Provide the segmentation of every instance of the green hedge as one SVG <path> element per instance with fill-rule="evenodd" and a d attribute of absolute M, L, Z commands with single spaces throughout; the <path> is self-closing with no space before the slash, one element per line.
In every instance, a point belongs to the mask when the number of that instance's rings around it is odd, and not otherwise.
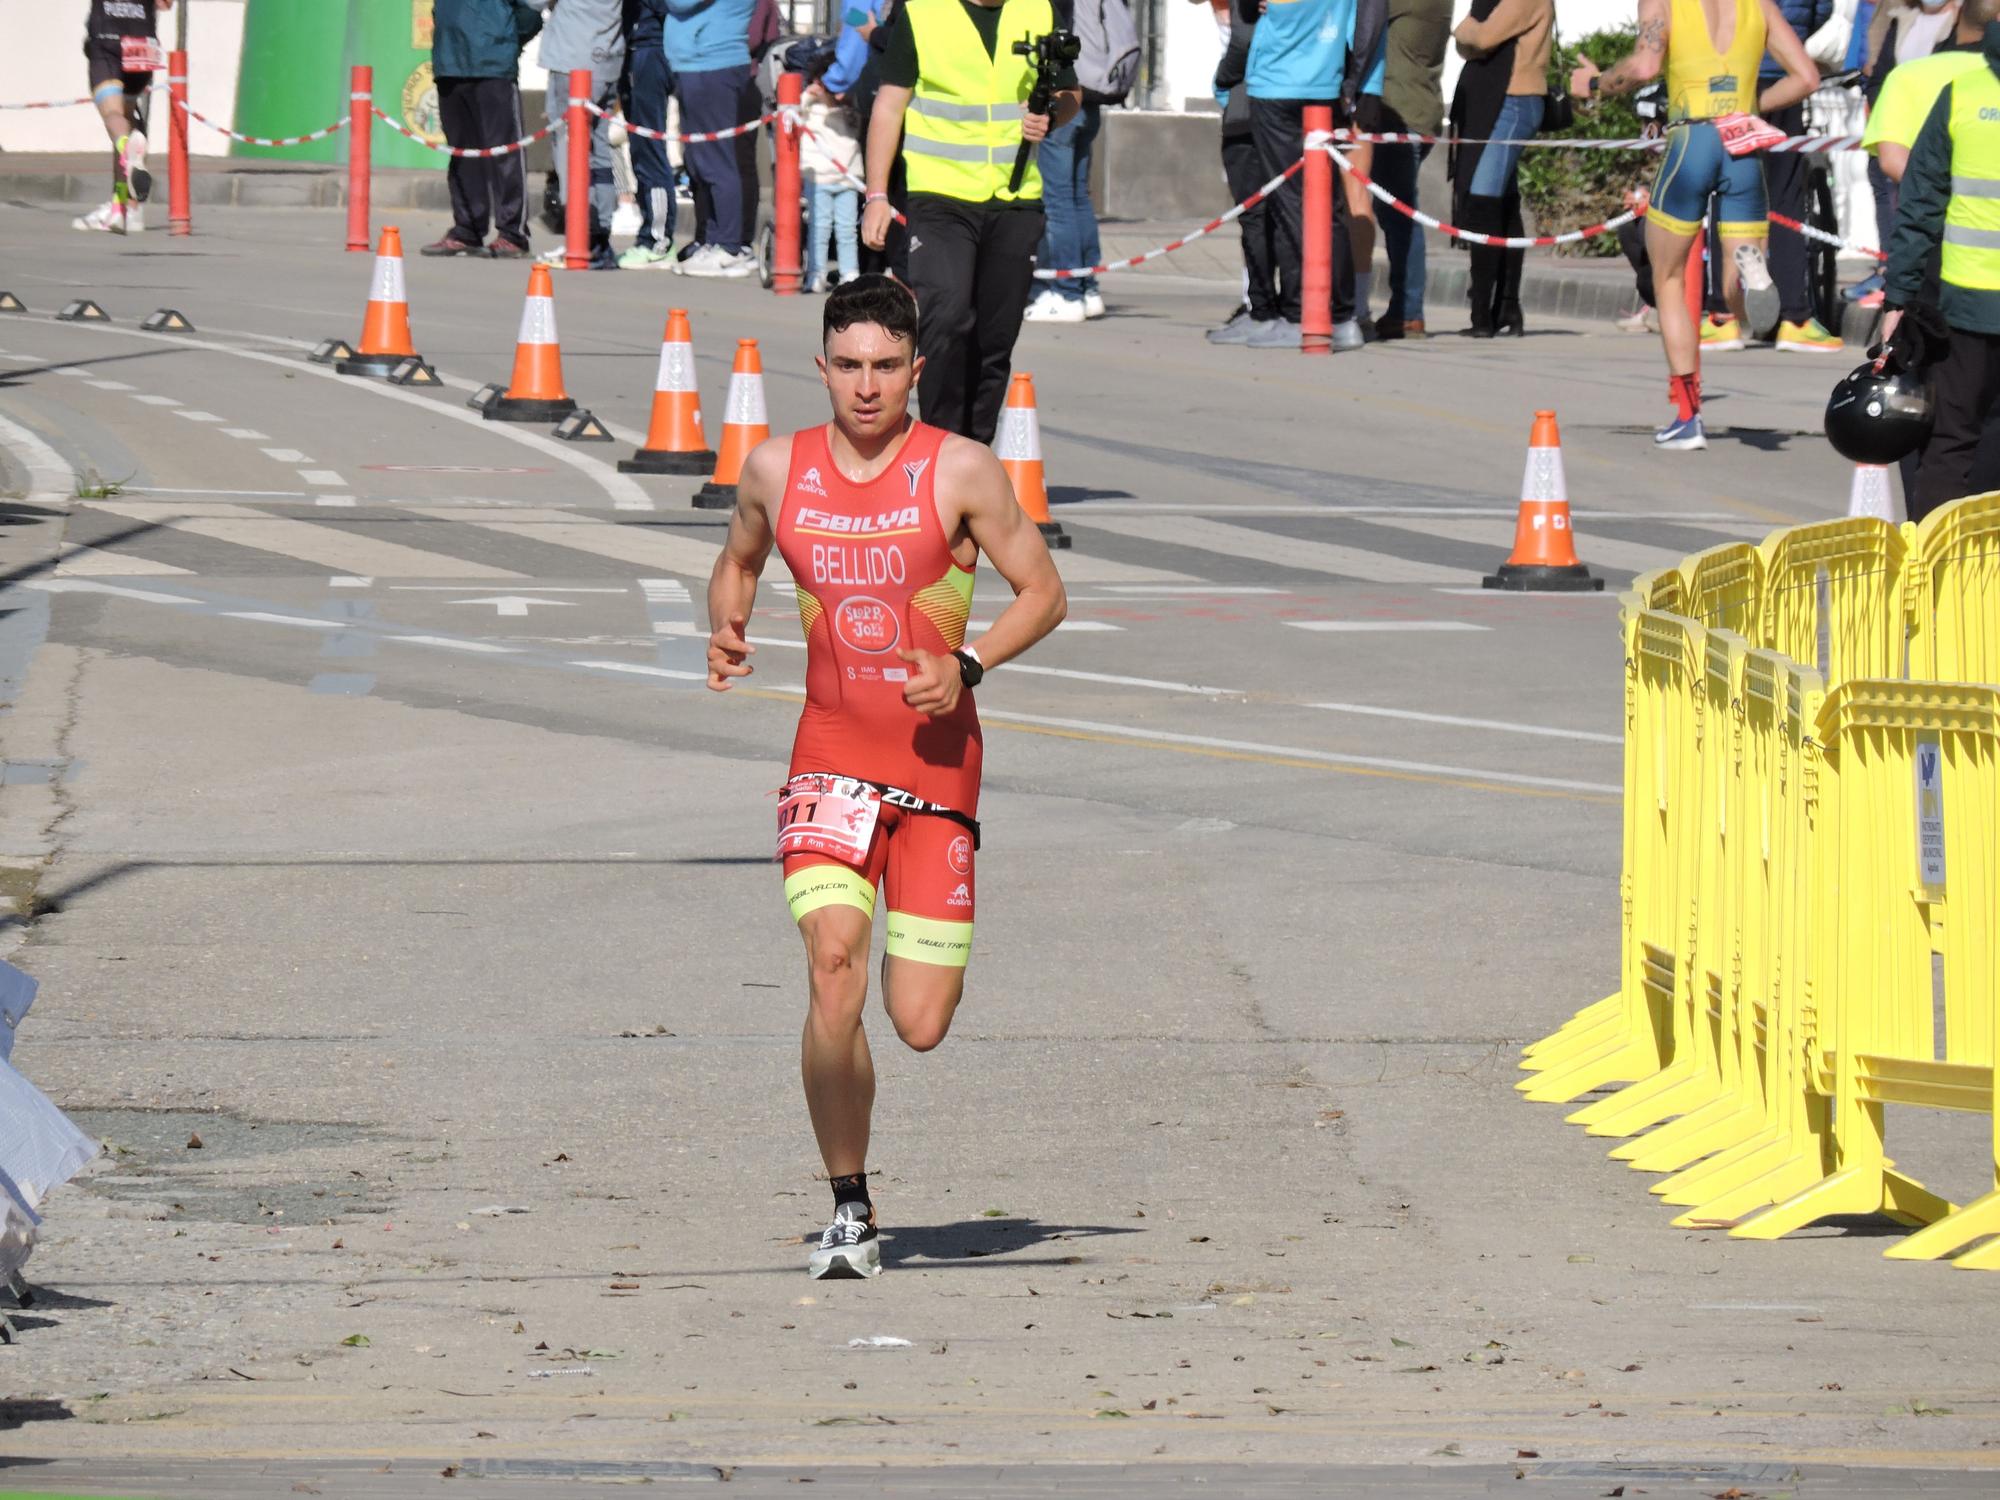
<path fill-rule="evenodd" d="M 1540 233 L 1558 233 L 1601 222 L 1622 211 L 1625 192 L 1649 180 L 1657 160 L 1649 154 L 1626 151 L 1563 150 L 1538 147 L 1523 152 L 1520 180 L 1523 201 Z M 1570 74 L 1579 59 L 1586 56 L 1606 70 L 1630 53 L 1636 41 L 1636 29 L 1628 27 L 1588 34 L 1573 44 L 1558 44 L 1551 50 L 1550 87 L 1567 90 Z M 1577 124 L 1569 131 L 1547 133 L 1547 138 L 1627 138 L 1639 136 L 1642 126 L 1627 97 L 1601 99 L 1594 107 L 1576 106 Z M 1620 253 L 1615 235 L 1603 235 L 1559 251 L 1584 256 L 1610 256 Z"/>

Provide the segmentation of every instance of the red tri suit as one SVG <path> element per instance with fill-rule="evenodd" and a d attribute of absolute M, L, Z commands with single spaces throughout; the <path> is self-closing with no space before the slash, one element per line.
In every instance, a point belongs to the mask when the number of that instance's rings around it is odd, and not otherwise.
<path fill-rule="evenodd" d="M 934 485 L 944 431 L 915 421 L 900 450 L 877 477 L 864 483 L 845 479 L 832 460 L 824 426 L 796 433 L 774 527 L 777 546 L 796 583 L 798 608 L 808 649 L 805 701 L 788 774 L 821 772 L 886 784 L 971 817 L 976 816 L 984 742 L 970 692 L 962 693 L 952 713 L 935 719 L 912 708 L 902 698 L 911 670 L 896 652 L 917 649 L 943 656 L 963 646 L 975 575 L 956 561 L 939 515 Z M 786 892 L 795 920 L 827 904 L 849 905 L 873 914 L 877 889 L 885 889 L 888 907 L 886 950 L 892 956 L 961 967 L 969 956 L 974 912 L 974 849 L 968 829 L 949 818 L 884 806 L 865 862 L 858 870 L 824 855 L 794 854 L 785 859 Z"/>

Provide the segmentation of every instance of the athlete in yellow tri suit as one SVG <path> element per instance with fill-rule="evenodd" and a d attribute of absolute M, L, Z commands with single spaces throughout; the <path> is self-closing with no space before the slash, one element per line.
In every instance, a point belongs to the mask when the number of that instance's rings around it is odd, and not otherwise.
<path fill-rule="evenodd" d="M 1652 191 L 1645 235 L 1676 416 L 1654 435 L 1663 448 L 1695 449 L 1707 446 L 1699 415 L 1698 330 L 1687 306 L 1684 286 L 1689 248 L 1712 196 L 1717 197 L 1725 295 L 1738 318 L 1745 316 L 1735 260 L 1739 246 L 1760 247 L 1769 234 L 1762 166 L 1753 155 L 1730 156 L 1717 121 L 1785 107 L 1802 100 L 1818 86 L 1818 71 L 1773 0 L 1639 0 L 1637 45 L 1629 56 L 1604 72 L 1586 58 L 1571 74 L 1571 93 L 1580 99 L 1628 93 L 1666 72 L 1670 109 L 1666 151 Z M 1759 94 L 1759 64 L 1767 49 L 1786 71 Z"/>

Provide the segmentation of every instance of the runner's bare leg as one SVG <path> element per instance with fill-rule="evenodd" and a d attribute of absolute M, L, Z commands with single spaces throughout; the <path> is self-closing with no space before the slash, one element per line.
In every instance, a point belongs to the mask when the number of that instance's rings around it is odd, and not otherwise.
<path fill-rule="evenodd" d="M 884 1005 L 902 1041 L 915 1051 L 926 1052 L 940 1045 L 948 1032 L 965 985 L 963 968 L 886 955 L 883 964 Z"/>
<path fill-rule="evenodd" d="M 1699 332 L 1687 307 L 1685 285 L 1689 249 L 1694 237 L 1677 233 L 1649 219 L 1645 229 L 1646 246 L 1655 279 L 1656 298 L 1655 304 L 1670 375 L 1689 375 L 1696 370 Z"/>
<path fill-rule="evenodd" d="M 867 962 L 872 926 L 871 916 L 852 906 L 831 905 L 806 914 L 799 923 L 808 958 L 810 998 L 802 1039 L 801 1070 L 809 1111 L 826 1170 L 831 1177 L 865 1172 L 876 1076 L 862 1022 L 867 990 Z"/>

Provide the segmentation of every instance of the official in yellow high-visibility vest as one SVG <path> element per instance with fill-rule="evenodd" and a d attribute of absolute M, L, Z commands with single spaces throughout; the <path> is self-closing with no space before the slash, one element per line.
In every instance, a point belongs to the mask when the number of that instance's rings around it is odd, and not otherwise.
<path fill-rule="evenodd" d="M 1912 146 L 1901 184 L 1899 213 L 1890 243 L 1885 285 L 1885 338 L 1900 319 L 1902 309 L 1924 298 L 1925 263 L 1934 255 L 1939 257 L 1938 307 L 1950 329 L 1949 351 L 1932 369 L 1936 414 L 1934 431 L 1920 458 L 1916 486 L 1907 509 L 1914 521 L 1940 506 L 1972 492 L 1971 474 L 1982 431 L 2000 408 L 2000 21 L 1986 26 L 1982 46 L 1985 65 L 1956 77 L 1943 91 Z"/>
<path fill-rule="evenodd" d="M 1009 186 L 1021 142 L 1037 143 L 1077 111 L 1081 98 L 1073 69 L 1063 70 L 1049 114 L 1026 112 L 1036 75 L 1034 59 L 1015 53 L 1013 44 L 1070 27 L 1070 0 L 906 0 L 890 22 L 864 156 L 868 181 L 861 237 L 871 248 L 882 249 L 892 218 L 886 191 L 900 142 L 907 180 L 908 280 L 919 301 L 919 399 L 923 421 L 986 444 L 995 436 L 1044 226 L 1041 180 L 1032 150 L 1018 190 Z"/>

